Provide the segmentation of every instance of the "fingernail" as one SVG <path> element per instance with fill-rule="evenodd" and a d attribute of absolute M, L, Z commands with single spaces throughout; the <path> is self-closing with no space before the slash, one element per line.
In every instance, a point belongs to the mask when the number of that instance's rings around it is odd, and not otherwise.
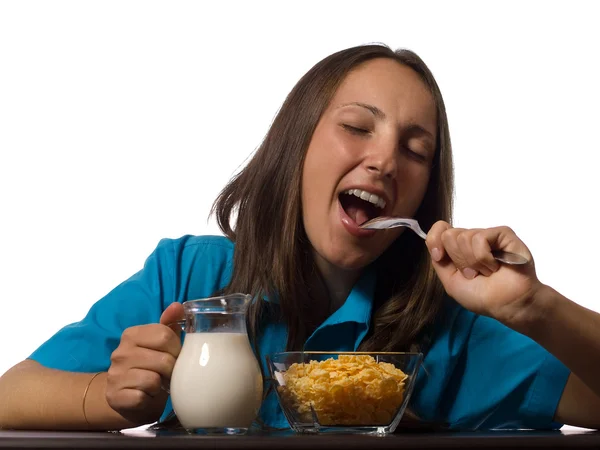
<path fill-rule="evenodd" d="M 478 272 L 470 268 L 466 268 L 462 270 L 463 276 L 468 279 L 472 279 L 476 277 L 478 273 Z"/>
<path fill-rule="evenodd" d="M 438 247 L 431 249 L 431 255 L 434 260 L 434 261 L 438 262 L 441 258 L 441 252 Z"/>

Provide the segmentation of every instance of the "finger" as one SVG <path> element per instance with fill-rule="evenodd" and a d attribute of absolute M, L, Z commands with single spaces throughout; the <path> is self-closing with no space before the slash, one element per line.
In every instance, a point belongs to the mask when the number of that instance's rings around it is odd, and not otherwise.
<path fill-rule="evenodd" d="M 500 269 L 500 264 L 493 258 L 492 249 L 515 251 L 518 247 L 520 254 L 531 256 L 525 246 L 508 227 L 494 227 L 496 228 L 462 230 L 456 229 L 446 230 L 442 235 L 442 240 L 449 257 L 466 278 L 474 278 L 479 272 L 488 276 Z"/>
<path fill-rule="evenodd" d="M 500 263 L 494 259 L 491 247 L 483 232 L 477 232 L 472 238 L 472 246 L 474 258 L 477 262 L 479 271 L 485 276 L 489 276 L 500 269 Z"/>
<path fill-rule="evenodd" d="M 124 370 L 134 369 L 147 370 L 158 373 L 162 377 L 167 380 L 171 378 L 172 372 L 176 361 L 176 357 L 170 353 L 142 347 L 124 348 L 117 348 L 111 356 L 111 366 L 115 366 L 120 369 Z"/>
<path fill-rule="evenodd" d="M 532 261 L 533 258 L 529 250 L 512 229 L 506 226 L 489 228 L 485 230 L 487 240 L 493 250 L 503 250 L 516 253 Z"/>
<path fill-rule="evenodd" d="M 486 240 L 480 229 L 468 229 L 460 232 L 456 238 L 460 254 L 454 255 L 452 257 L 465 277 L 471 279 L 480 274 L 487 276 L 491 275 L 494 271 L 488 265 L 490 258 L 493 265 L 493 258 Z"/>
<path fill-rule="evenodd" d="M 471 236 L 475 231 L 458 228 L 452 228 L 444 231 L 441 236 L 442 242 L 449 260 L 452 262 L 452 266 L 466 278 L 471 279 L 475 278 L 479 272 L 471 247 Z"/>
<path fill-rule="evenodd" d="M 169 327 L 161 324 L 150 324 L 141 326 L 127 328 L 123 333 L 121 341 L 125 347 L 130 346 L 137 347 L 141 347 L 168 353 L 177 358 L 181 349 L 181 340 L 179 335 Z"/>
<path fill-rule="evenodd" d="M 135 389 L 143 392 L 149 396 L 154 397 L 164 391 L 161 389 L 162 379 L 159 373 L 148 370 L 132 368 L 119 378 L 119 385 L 120 389 Z"/>
<path fill-rule="evenodd" d="M 530 260 L 532 259 L 530 252 L 525 245 L 510 228 L 504 226 L 482 229 L 475 229 L 475 233 L 471 234 L 470 245 L 473 250 L 474 260 L 478 260 L 478 263 L 487 267 L 494 272 L 500 268 L 500 264 L 493 258 L 492 250 L 504 250 L 514 252 L 523 256 Z M 467 265 L 472 264 L 472 262 L 469 258 Z M 469 229 L 467 233 L 472 232 Z"/>
<path fill-rule="evenodd" d="M 124 411 L 139 410 L 149 407 L 153 401 L 153 398 L 144 391 L 136 389 L 127 388 L 116 391 L 106 391 L 106 399 L 108 403 L 115 411 L 123 413 Z"/>
<path fill-rule="evenodd" d="M 441 236 L 443 232 L 452 227 L 446 222 L 440 220 L 433 225 L 427 234 L 426 240 L 426 244 L 429 250 L 431 257 L 433 261 L 438 262 L 442 261 L 445 256 L 445 251 L 444 246 L 442 242 Z"/>
<path fill-rule="evenodd" d="M 456 268 L 459 272 L 468 266 L 468 261 L 464 251 L 460 248 L 465 246 L 464 240 L 468 239 L 465 229 L 458 228 L 450 228 L 441 233 L 441 239 L 444 250 L 448 258 Z"/>
<path fill-rule="evenodd" d="M 459 270 L 453 261 L 449 256 L 448 249 L 446 242 L 448 238 L 444 237 L 447 233 L 449 237 L 454 233 L 458 233 L 462 230 L 453 229 L 445 222 L 440 221 L 434 224 L 427 237 L 427 242 L 430 252 L 432 260 L 432 264 L 438 276 L 446 288 L 452 283 L 452 279 L 456 276 Z M 451 239 L 449 241 L 450 248 L 452 245 L 456 246 L 456 242 Z M 459 273 L 458 276 L 463 277 Z"/>
<path fill-rule="evenodd" d="M 166 325 L 175 331 L 178 336 L 181 334 L 181 327 L 175 322 L 182 320 L 184 317 L 184 309 L 182 303 L 174 302 L 168 306 L 162 314 L 160 320 L 160 324 Z"/>

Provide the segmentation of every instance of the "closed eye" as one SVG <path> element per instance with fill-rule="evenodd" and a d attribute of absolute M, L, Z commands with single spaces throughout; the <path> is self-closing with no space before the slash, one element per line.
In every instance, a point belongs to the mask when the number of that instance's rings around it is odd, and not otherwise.
<path fill-rule="evenodd" d="M 407 147 L 402 147 L 409 157 L 421 162 L 426 162 L 428 158 L 423 154 L 416 151 L 414 151 Z"/>
<path fill-rule="evenodd" d="M 360 135 L 366 135 L 370 133 L 370 131 L 362 128 L 346 124 L 342 124 L 341 126 L 347 131 L 353 134 Z"/>

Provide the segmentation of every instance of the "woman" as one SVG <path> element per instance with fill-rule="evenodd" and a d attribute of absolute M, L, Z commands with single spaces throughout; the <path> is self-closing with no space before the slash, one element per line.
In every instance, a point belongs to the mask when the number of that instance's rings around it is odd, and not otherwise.
<path fill-rule="evenodd" d="M 92 307 L 85 319 L 63 329 L 0 379 L 0 427 L 72 429 L 121 429 L 155 421 L 171 412 L 169 398 L 160 385 L 168 381 L 181 346 L 179 335 L 166 325 L 182 317 L 181 302 L 222 292 L 248 292 L 258 299 L 248 312 L 249 333 L 264 368 L 264 355 L 285 349 L 330 350 L 419 350 L 427 354 L 410 407 L 423 420 L 445 422 L 458 429 L 510 427 L 551 428 L 563 423 L 595 427 L 600 426 L 600 365 L 592 363 L 600 353 L 600 316 L 573 303 L 538 281 L 528 249 L 508 227 L 466 230 L 451 228 L 452 164 L 450 140 L 442 96 L 427 66 L 411 51 L 394 52 L 383 46 L 362 46 L 335 53 L 314 66 L 291 91 L 257 153 L 248 164 L 223 190 L 213 208 L 225 237 L 189 237 L 161 241 L 142 271 L 120 285 Z M 364 231 L 357 226 L 376 215 L 415 217 L 429 233 L 426 244 L 406 230 Z M 271 394 L 262 405 L 261 417 L 269 427 L 288 426 Z M 493 249 L 512 251 L 527 257 L 532 262 L 520 268 L 499 265 L 490 254 Z"/>

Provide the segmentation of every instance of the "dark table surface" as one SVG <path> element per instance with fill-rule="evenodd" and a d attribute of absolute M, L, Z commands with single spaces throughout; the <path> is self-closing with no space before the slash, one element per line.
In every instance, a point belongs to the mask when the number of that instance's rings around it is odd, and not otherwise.
<path fill-rule="evenodd" d="M 207 448 L 252 449 L 297 449 L 301 448 L 374 449 L 397 448 L 409 449 L 444 448 L 477 448 L 490 449 L 513 448 L 600 448 L 600 431 L 576 430 L 542 432 L 538 431 L 446 432 L 404 432 L 382 437 L 359 435 L 299 435 L 292 432 L 282 432 L 267 434 L 251 434 L 243 436 L 211 436 L 189 435 L 185 432 L 173 431 L 154 431 L 137 429 L 120 432 L 57 432 L 0 430 L 0 449 L 67 449 L 71 448 L 92 449 L 195 449 Z"/>

